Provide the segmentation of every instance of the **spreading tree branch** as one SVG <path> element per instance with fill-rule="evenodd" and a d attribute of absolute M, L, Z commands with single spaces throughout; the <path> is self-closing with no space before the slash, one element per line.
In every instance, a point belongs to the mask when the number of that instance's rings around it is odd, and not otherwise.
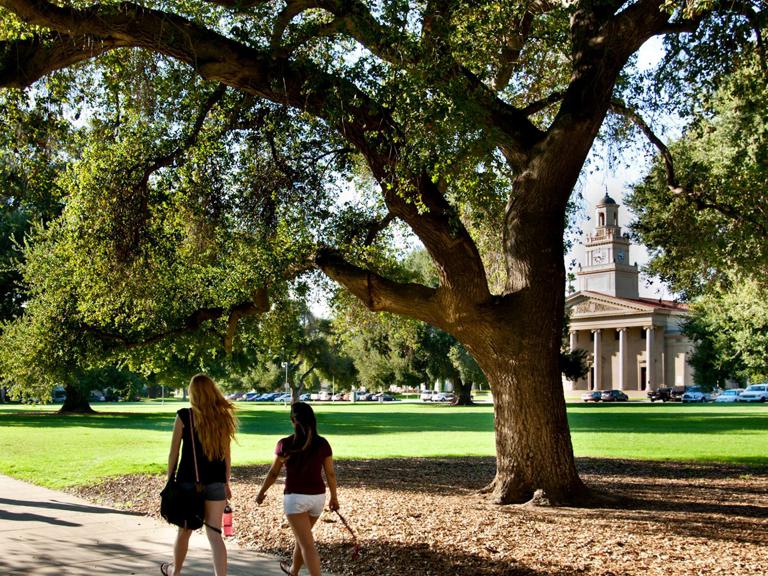
<path fill-rule="evenodd" d="M 415 283 L 398 283 L 347 262 L 337 251 L 330 249 L 323 249 L 318 251 L 316 258 L 317 265 L 325 274 L 345 287 L 353 294 L 371 311 L 388 311 L 396 314 L 407 315 L 435 325 L 443 325 L 444 313 L 437 299 L 437 290 Z"/>
<path fill-rule="evenodd" d="M 263 313 L 269 311 L 269 300 L 266 288 L 261 288 L 255 292 L 253 300 L 240 303 L 229 308 L 219 307 L 212 307 L 199 309 L 189 315 L 176 327 L 138 339 L 132 338 L 89 324 L 83 324 L 84 330 L 106 341 L 110 341 L 119 347 L 128 350 L 145 347 L 162 341 L 168 338 L 196 332 L 207 322 L 227 317 L 227 331 L 222 343 L 224 348 L 227 353 L 231 352 L 237 323 L 242 317 Z"/>
<path fill-rule="evenodd" d="M 646 137 L 658 150 L 662 157 L 664 164 L 667 183 L 670 189 L 674 191 L 679 190 L 679 184 L 675 174 L 672 156 L 668 148 L 658 136 L 653 131 L 638 112 L 630 108 L 624 103 L 618 100 L 613 100 L 609 108 L 615 113 L 625 117 L 634 123 Z"/>
<path fill-rule="evenodd" d="M 657 149 L 662 157 L 664 164 L 666 182 L 668 188 L 673 194 L 684 198 L 695 206 L 699 210 L 708 209 L 719 213 L 735 222 L 744 221 L 748 222 L 764 235 L 768 233 L 766 226 L 758 219 L 749 214 L 734 208 L 731 204 L 713 201 L 707 198 L 705 190 L 696 190 L 680 184 L 675 173 L 673 157 L 669 149 L 653 131 L 637 111 L 630 108 L 625 104 L 619 101 L 612 101 L 611 106 L 612 111 L 631 120 Z"/>

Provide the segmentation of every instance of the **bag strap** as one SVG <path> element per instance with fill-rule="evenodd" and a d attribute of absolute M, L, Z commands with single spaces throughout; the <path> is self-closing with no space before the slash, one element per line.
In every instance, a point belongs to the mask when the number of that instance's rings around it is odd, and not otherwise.
<path fill-rule="evenodd" d="M 200 484 L 200 480 L 199 475 L 196 454 L 195 434 L 194 427 L 194 421 L 193 412 L 192 408 L 189 409 L 190 417 L 191 434 L 194 465 L 195 469 L 196 481 L 197 484 Z"/>

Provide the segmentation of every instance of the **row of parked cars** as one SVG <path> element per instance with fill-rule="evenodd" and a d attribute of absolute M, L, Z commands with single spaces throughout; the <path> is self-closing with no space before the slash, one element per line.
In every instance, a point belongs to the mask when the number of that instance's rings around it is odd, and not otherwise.
<path fill-rule="evenodd" d="M 614 402 L 627 401 L 628 397 L 625 393 L 619 390 L 606 390 L 604 391 L 597 390 L 584 393 L 581 398 L 583 402 Z"/>
<path fill-rule="evenodd" d="M 672 401 L 679 401 L 683 403 L 692 403 L 715 402 L 721 403 L 734 402 L 768 402 L 768 381 L 767 383 L 750 385 L 745 389 L 738 388 L 721 391 L 708 391 L 698 386 L 684 387 L 664 387 L 649 391 L 647 395 L 651 402 L 659 401 L 663 402 Z M 604 402 L 627 401 L 628 397 L 624 392 L 617 390 L 607 390 L 603 391 L 589 391 L 583 394 L 581 398 L 583 402 Z"/>
<path fill-rule="evenodd" d="M 238 392 L 227 396 L 230 400 L 249 402 L 291 402 L 291 393 L 273 392 L 264 393 L 254 392 Z M 351 393 L 340 393 L 332 394 L 324 391 L 319 393 L 304 393 L 300 395 L 299 400 L 303 402 L 316 401 L 349 401 L 351 398 Z M 356 401 L 392 401 L 396 399 L 392 396 L 385 393 L 356 392 Z"/>
<path fill-rule="evenodd" d="M 648 396 L 651 401 L 680 401 L 684 403 L 693 403 L 714 402 L 719 403 L 742 402 L 768 402 L 768 383 L 749 385 L 746 389 L 738 388 L 723 390 L 707 391 L 698 386 L 688 387 L 677 387 L 661 388 L 648 392 Z"/>

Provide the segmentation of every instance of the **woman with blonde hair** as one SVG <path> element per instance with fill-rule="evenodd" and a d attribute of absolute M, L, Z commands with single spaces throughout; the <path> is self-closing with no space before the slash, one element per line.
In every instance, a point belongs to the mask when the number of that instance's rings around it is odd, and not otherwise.
<path fill-rule="evenodd" d="M 221 533 L 222 516 L 227 500 L 231 498 L 230 475 L 231 466 L 230 445 L 237 427 L 233 404 L 225 398 L 212 379 L 203 373 L 192 377 L 189 387 L 190 407 L 177 410 L 168 462 L 168 480 L 174 477 L 182 489 L 195 491 L 197 482 L 202 484 L 205 497 L 204 527 L 212 550 L 215 576 L 227 576 L 227 552 Z M 187 554 L 189 540 L 193 530 L 179 527 L 174 546 L 174 562 L 161 564 L 160 571 L 165 576 L 178 576 L 182 574 L 182 568 Z"/>

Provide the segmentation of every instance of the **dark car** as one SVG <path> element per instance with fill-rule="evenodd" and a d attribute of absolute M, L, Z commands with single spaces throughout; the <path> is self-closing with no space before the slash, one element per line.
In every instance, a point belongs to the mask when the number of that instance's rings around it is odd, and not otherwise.
<path fill-rule="evenodd" d="M 599 402 L 601 399 L 602 391 L 597 390 L 595 391 L 585 392 L 581 397 L 582 402 Z"/>
<path fill-rule="evenodd" d="M 672 401 L 681 401 L 683 395 L 685 391 L 684 387 L 663 387 L 648 392 L 648 398 L 653 402 L 658 400 L 663 402 Z"/>
<path fill-rule="evenodd" d="M 608 390 L 602 392 L 601 397 L 601 401 L 605 402 L 628 401 L 628 396 L 623 392 L 619 390 Z"/>

